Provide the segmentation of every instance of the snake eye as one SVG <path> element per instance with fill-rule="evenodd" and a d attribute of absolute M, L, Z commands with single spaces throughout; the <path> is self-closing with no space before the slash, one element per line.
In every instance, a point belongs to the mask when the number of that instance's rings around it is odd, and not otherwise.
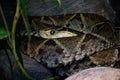
<path fill-rule="evenodd" d="M 52 35 L 56 34 L 55 33 L 55 30 L 51 30 L 50 33 Z"/>

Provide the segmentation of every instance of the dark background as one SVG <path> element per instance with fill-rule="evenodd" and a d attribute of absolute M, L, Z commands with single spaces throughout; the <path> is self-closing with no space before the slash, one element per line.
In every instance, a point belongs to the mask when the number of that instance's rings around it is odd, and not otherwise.
<path fill-rule="evenodd" d="M 6 17 L 8 22 L 11 23 L 13 19 L 14 14 L 16 6 L 16 0 L 0 0 L 0 3 L 4 11 L 4 13 Z M 111 5 L 114 11 L 113 11 L 116 16 L 115 19 L 115 24 L 117 24 L 117 26 L 120 26 L 120 1 L 118 0 L 108 0 L 110 1 L 110 5 Z M 49 2 L 47 2 L 47 0 L 39 0 L 37 1 L 42 1 L 43 4 L 46 4 L 44 5 L 39 7 L 42 7 L 44 10 L 44 8 L 47 3 L 47 5 L 51 5 L 52 7 L 52 4 L 49 4 Z M 28 9 L 28 15 L 38 16 L 38 15 L 34 13 L 38 13 L 36 9 L 35 11 L 33 8 L 33 13 L 31 13 Z M 74 0 L 70 0 L 72 1 L 69 1 L 70 2 L 66 4 L 69 4 L 73 3 L 73 1 L 76 2 Z M 53 3 L 58 5 L 56 2 L 51 2 Z M 73 5 L 70 5 L 74 7 L 74 3 Z M 72 10 L 71 6 L 70 9 L 71 10 Z M 58 11 L 59 13 L 59 10 L 55 10 Z M 56 12 L 52 12 L 55 13 L 56 15 Z M 37 6 L 32 6 L 35 7 Z M 26 1 L 28 0 L 24 0 Z M 54 1 L 52 0 L 51 0 L 51 1 Z M 61 0 L 63 1 L 65 0 Z M 49 1 L 50 1 L 50 0 L 48 0 Z M 69 10 L 69 7 L 68 8 Z"/>

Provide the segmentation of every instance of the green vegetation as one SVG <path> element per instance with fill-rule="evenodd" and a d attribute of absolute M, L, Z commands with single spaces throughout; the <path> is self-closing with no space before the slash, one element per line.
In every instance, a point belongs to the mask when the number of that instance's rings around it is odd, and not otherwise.
<path fill-rule="evenodd" d="M 6 38 L 8 36 L 4 28 L 2 27 L 0 27 L 0 39 Z"/>
<path fill-rule="evenodd" d="M 16 0 L 17 4 L 16 6 L 16 10 L 14 16 L 14 18 L 12 22 L 12 26 L 8 26 L 8 24 L 2 9 L 1 3 L 0 6 L 0 40 L 5 39 L 6 39 L 9 45 L 10 49 L 11 51 L 12 49 L 12 52 L 18 65 L 23 73 L 27 79 L 31 80 L 35 80 L 30 76 L 29 75 L 24 68 L 23 63 L 22 65 L 22 60 L 20 60 L 20 56 L 18 56 L 17 51 L 18 53 L 17 49 L 15 37 L 15 32 L 17 27 L 17 23 L 19 20 L 19 19 L 21 15 L 24 22 L 26 29 L 28 33 L 28 44 L 30 40 L 30 25 L 28 19 L 27 9 L 27 5 L 25 4 L 24 0 Z M 59 5 L 61 5 L 61 0 L 56 0 Z M 49 79 L 45 79 L 47 80 L 51 80 L 51 78 Z M 11 30 L 8 29 L 11 28 Z"/>

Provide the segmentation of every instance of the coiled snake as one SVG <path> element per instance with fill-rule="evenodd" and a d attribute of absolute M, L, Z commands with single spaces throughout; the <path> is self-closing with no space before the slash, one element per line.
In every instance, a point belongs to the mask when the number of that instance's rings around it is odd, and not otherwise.
<path fill-rule="evenodd" d="M 47 63 L 47 65 L 51 67 L 55 67 L 61 64 L 67 65 L 67 64 L 72 62 L 75 61 L 82 60 L 85 56 L 89 56 L 95 53 L 97 53 L 105 50 L 109 50 L 109 48 L 113 48 L 115 45 L 117 41 L 116 35 L 114 33 L 114 27 L 112 23 L 101 16 L 93 14 L 84 13 L 82 14 L 69 14 L 65 15 L 49 16 L 45 16 L 34 18 L 33 18 L 32 22 L 36 31 L 31 33 L 32 36 L 35 36 L 35 38 L 31 38 L 30 46 L 29 47 L 29 51 L 23 47 L 22 46 L 22 51 L 31 57 L 33 57 L 38 61 L 42 61 L 46 63 Z M 117 49 L 113 49 L 113 55 L 114 51 L 117 56 L 118 52 Z M 93 56 L 92 58 L 89 59 L 95 60 Z M 114 60 L 116 60 L 115 58 Z"/>

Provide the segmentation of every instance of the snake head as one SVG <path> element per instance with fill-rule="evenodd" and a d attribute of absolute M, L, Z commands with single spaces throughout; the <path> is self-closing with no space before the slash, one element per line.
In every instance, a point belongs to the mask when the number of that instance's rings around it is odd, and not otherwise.
<path fill-rule="evenodd" d="M 78 35 L 74 33 L 69 31 L 66 31 L 62 30 L 64 31 L 59 31 L 52 29 L 48 30 L 41 30 L 40 32 L 40 36 L 43 38 L 51 39 L 55 38 L 59 38 L 70 37 L 76 36 Z"/>

